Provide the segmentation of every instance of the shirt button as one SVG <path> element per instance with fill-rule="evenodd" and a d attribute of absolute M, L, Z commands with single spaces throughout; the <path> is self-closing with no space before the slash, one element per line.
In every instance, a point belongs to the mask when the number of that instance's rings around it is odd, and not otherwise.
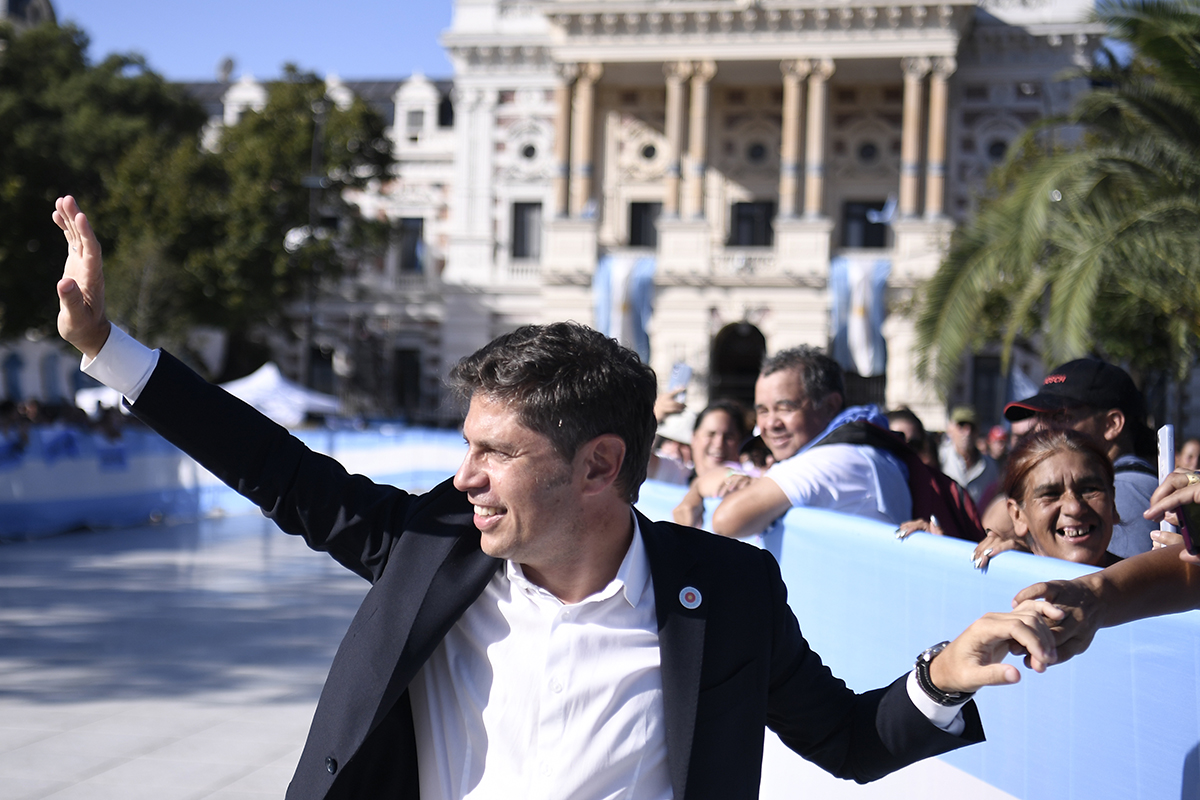
<path fill-rule="evenodd" d="M 562 684 L 557 681 L 553 681 L 551 684 L 551 687 L 554 693 L 560 693 L 564 690 Z"/>
<path fill-rule="evenodd" d="M 570 618 L 570 611 L 563 610 L 561 617 L 564 620 L 569 620 Z"/>
<path fill-rule="evenodd" d="M 549 777 L 551 772 L 550 764 L 543 763 L 540 770 L 542 777 Z"/>

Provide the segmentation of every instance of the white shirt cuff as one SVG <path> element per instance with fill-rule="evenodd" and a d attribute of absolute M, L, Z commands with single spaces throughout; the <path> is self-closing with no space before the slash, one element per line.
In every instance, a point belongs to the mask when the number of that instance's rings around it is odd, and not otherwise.
<path fill-rule="evenodd" d="M 107 341 L 94 359 L 90 359 L 85 355 L 82 360 L 81 369 L 84 373 L 122 394 L 130 404 L 135 403 L 158 362 L 159 351 L 150 349 L 131 337 L 114 324 L 111 328 Z"/>
<path fill-rule="evenodd" d="M 961 709 L 965 703 L 952 706 L 941 706 L 930 697 L 920 688 L 915 669 L 908 674 L 907 687 L 908 693 L 915 707 L 927 717 L 934 725 L 952 735 L 957 736 L 961 735 L 965 728 L 965 721 L 962 716 Z"/>

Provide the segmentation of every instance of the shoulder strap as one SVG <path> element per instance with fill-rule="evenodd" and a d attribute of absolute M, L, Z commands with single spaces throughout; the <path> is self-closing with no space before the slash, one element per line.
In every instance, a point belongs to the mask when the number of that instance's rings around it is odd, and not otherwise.
<path fill-rule="evenodd" d="M 888 451 L 897 457 L 908 469 L 910 491 L 912 495 L 914 516 L 926 518 L 931 514 L 937 515 L 944 531 L 949 536 L 977 542 L 985 538 L 979 513 L 970 497 L 963 488 L 939 470 L 924 463 L 916 452 L 899 436 L 888 430 L 862 420 L 857 420 L 838 427 L 815 445 L 840 444 L 865 445 Z"/>
<path fill-rule="evenodd" d="M 1139 461 L 1130 461 L 1120 465 L 1114 465 L 1114 473 L 1122 473 L 1133 472 L 1145 474 L 1158 478 L 1158 473 L 1156 469 Z"/>

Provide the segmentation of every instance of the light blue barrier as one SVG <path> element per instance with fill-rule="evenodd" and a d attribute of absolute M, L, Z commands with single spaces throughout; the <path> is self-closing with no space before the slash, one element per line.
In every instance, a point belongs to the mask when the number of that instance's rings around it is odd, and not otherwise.
<path fill-rule="evenodd" d="M 29 444 L 21 448 L 0 441 L 0 539 L 36 538 L 80 528 L 107 528 L 140 525 L 156 519 L 193 519 L 199 515 L 251 513 L 258 510 L 152 431 L 130 427 L 117 442 L 108 442 L 98 435 L 68 429 L 32 428 Z M 461 435 L 456 431 L 393 428 L 367 431 L 303 431 L 297 435 L 312 449 L 335 456 L 354 472 L 417 491 L 430 488 L 454 472 L 465 450 Z"/>
<path fill-rule="evenodd" d="M 1023 668 L 1019 685 L 984 689 L 977 697 L 989 741 L 942 757 L 945 761 L 1014 796 L 1028 800 L 1200 798 L 1200 612 L 1189 612 L 1100 631 L 1088 652 L 1041 675 Z M 1040 580 L 1074 577 L 1089 570 L 1066 562 L 1016 553 L 1002 553 L 984 575 L 970 565 L 971 543 L 919 534 L 897 542 L 889 525 L 824 511 L 795 508 L 787 517 L 781 563 L 790 603 L 809 642 L 837 674 L 858 691 L 885 685 L 910 668 L 915 655 L 929 645 L 955 636 L 986 611 L 1006 611 L 1015 592 Z M 643 488 L 639 508 L 653 519 L 669 519 L 683 489 L 650 482 Z"/>

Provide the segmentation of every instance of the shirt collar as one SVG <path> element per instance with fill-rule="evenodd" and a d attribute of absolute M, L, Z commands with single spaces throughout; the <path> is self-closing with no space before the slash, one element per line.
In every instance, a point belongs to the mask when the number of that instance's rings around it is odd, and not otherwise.
<path fill-rule="evenodd" d="M 633 536 L 629 547 L 613 580 L 605 588 L 579 602 L 584 603 L 605 600 L 621 592 L 631 607 L 637 607 L 649 584 L 650 570 L 637 516 L 631 509 L 633 528 Z M 529 581 L 519 564 L 508 559 L 505 563 L 505 572 L 508 579 L 515 585 L 535 593 L 551 597 L 549 593 Z"/>

